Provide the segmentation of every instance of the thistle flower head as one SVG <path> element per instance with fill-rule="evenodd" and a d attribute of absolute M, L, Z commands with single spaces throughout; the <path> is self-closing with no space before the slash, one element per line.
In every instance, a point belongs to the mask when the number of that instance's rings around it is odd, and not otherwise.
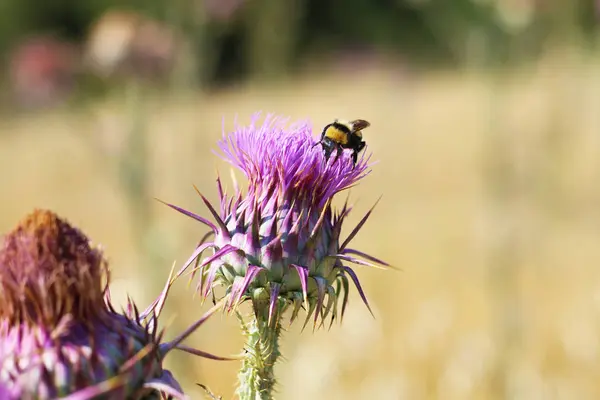
<path fill-rule="evenodd" d="M 0 294 L 0 319 L 13 325 L 22 324 L 30 326 L 41 324 L 48 326 L 57 326 L 65 314 L 70 314 L 75 320 L 84 321 L 104 317 L 104 292 L 103 281 L 108 271 L 107 265 L 99 249 L 91 248 L 86 237 L 75 228 L 66 223 L 49 211 L 35 211 L 24 219 L 15 230 L 5 237 L 0 253 L 0 283 L 2 287 Z"/>
<path fill-rule="evenodd" d="M 181 389 L 170 373 L 161 366 L 166 353 L 175 347 L 202 355 L 206 354 L 179 346 L 181 341 L 207 318 L 209 313 L 173 342 L 161 343 L 162 334 L 157 327 L 157 319 L 164 304 L 172 279 L 168 281 L 164 290 L 149 308 L 141 314 L 130 300 L 125 313 L 117 313 L 111 304 L 108 288 L 108 265 L 99 249 L 92 247 L 86 236 L 50 211 L 35 210 L 7 235 L 0 246 L 0 399 L 54 399 L 59 398 L 84 400 L 101 396 L 108 399 L 127 398 L 137 399 L 162 393 L 177 397 L 183 397 Z"/>
<path fill-rule="evenodd" d="M 190 212 L 169 204 L 173 208 L 209 226 L 214 236 L 214 241 L 201 243 L 179 273 L 196 261 L 195 271 L 201 271 L 197 288 L 205 298 L 215 286 L 224 286 L 228 291 L 227 310 L 232 309 L 247 298 L 253 301 L 255 312 L 266 311 L 270 319 L 279 306 L 293 305 L 292 321 L 304 304 L 308 312 L 307 322 L 313 313 L 315 323 L 329 316 L 336 317 L 340 298 L 342 302 L 342 315 L 348 300 L 349 277 L 357 287 L 364 302 L 368 304 L 355 273 L 345 262 L 369 265 L 388 265 L 383 262 L 358 251 L 346 247 L 368 218 L 370 211 L 344 242 L 340 242 L 341 226 L 351 209 L 346 205 L 337 212 L 331 207 L 331 200 L 337 193 L 354 185 L 369 173 L 368 158 L 363 155 L 354 167 L 349 152 L 336 159 L 326 161 L 308 122 L 298 122 L 288 126 L 286 121 L 269 115 L 261 126 L 256 115 L 249 126 L 237 126 L 232 133 L 224 133 L 219 145 L 223 158 L 244 173 L 249 183 L 244 195 L 236 186 L 235 193 L 229 195 L 224 193 L 220 179 L 217 179 L 220 206 L 218 211 L 202 196 L 216 223 Z M 203 255 L 210 248 L 213 254 Z"/>

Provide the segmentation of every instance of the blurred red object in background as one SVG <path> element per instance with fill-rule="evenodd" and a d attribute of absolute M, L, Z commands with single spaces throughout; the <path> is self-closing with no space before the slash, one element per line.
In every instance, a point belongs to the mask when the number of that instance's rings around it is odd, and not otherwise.
<path fill-rule="evenodd" d="M 9 59 L 10 84 L 14 97 L 15 102 L 20 106 L 28 108 L 36 108 L 56 105 L 66 100 L 75 86 L 75 78 L 78 62 L 78 53 L 75 46 L 50 36 L 38 36 L 25 39 L 16 45 Z"/>

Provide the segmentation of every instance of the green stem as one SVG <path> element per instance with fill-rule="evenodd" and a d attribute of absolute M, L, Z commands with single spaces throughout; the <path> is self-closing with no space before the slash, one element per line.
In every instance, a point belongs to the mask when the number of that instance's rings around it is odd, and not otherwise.
<path fill-rule="evenodd" d="M 239 385 L 236 392 L 240 400 L 268 400 L 273 399 L 274 387 L 276 383 L 274 371 L 274 366 L 281 354 L 279 350 L 279 340 L 281 332 L 281 312 L 277 310 L 271 321 L 265 313 L 257 312 L 253 314 L 248 322 L 244 322 L 240 315 L 243 332 L 246 337 L 245 354 L 240 371 L 238 375 Z"/>

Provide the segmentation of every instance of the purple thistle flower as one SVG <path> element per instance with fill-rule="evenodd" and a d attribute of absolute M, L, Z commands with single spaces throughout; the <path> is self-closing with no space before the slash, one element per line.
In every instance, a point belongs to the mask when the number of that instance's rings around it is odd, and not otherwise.
<path fill-rule="evenodd" d="M 194 273 L 199 272 L 198 290 L 205 299 L 215 286 L 224 286 L 228 291 L 226 308 L 230 311 L 244 300 L 251 299 L 256 313 L 265 310 L 269 321 L 283 308 L 293 304 L 292 322 L 304 304 L 308 312 L 306 323 L 314 314 L 314 324 L 330 315 L 332 323 L 338 314 L 338 304 L 341 298 L 341 317 L 348 302 L 349 280 L 353 282 L 366 306 L 371 310 L 356 274 L 346 263 L 373 266 L 388 266 L 384 262 L 347 246 L 367 220 L 372 210 L 368 212 L 346 239 L 340 242 L 342 224 L 351 210 L 346 203 L 337 213 L 331 206 L 332 197 L 356 184 L 369 173 L 368 157 L 362 156 L 354 167 L 347 150 L 337 161 L 333 157 L 326 161 L 321 148 L 314 145 L 316 140 L 309 122 L 298 122 L 288 127 L 286 121 L 269 115 L 262 125 L 258 124 L 259 115 L 255 115 L 249 126 L 239 126 L 231 133 L 224 133 L 219 145 L 223 158 L 244 173 L 249 181 L 245 196 L 236 186 L 234 195 L 225 195 L 219 177 L 217 183 L 220 203 L 219 212 L 201 195 L 216 223 L 171 204 L 166 204 L 208 226 L 214 235 L 214 240 L 210 242 L 202 241 L 177 275 L 181 275 L 194 262 Z M 202 256 L 207 249 L 212 249 L 212 255 Z"/>
<path fill-rule="evenodd" d="M 212 309 L 172 342 L 160 343 L 164 332 L 158 329 L 157 321 L 173 281 L 170 276 L 162 294 L 141 314 L 131 300 L 125 312 L 118 314 L 112 306 L 108 289 L 109 269 L 100 250 L 92 247 L 85 235 L 51 212 L 36 210 L 5 237 L 0 248 L 0 399 L 55 399 L 82 400 L 100 397 L 107 399 L 129 399 L 156 398 L 160 394 L 177 398 L 184 398 L 181 388 L 169 371 L 162 369 L 162 362 L 169 351 L 176 348 L 198 355 L 216 359 L 220 358 L 180 344 L 187 336 L 198 328 L 218 307 Z"/>

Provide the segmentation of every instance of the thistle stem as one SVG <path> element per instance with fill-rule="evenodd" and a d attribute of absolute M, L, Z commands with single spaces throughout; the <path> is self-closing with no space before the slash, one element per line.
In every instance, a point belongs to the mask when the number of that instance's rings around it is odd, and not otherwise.
<path fill-rule="evenodd" d="M 278 309 L 270 322 L 267 313 L 257 312 L 252 315 L 247 323 L 240 317 L 243 332 L 246 338 L 244 359 L 238 376 L 239 384 L 236 392 L 240 400 L 272 400 L 276 381 L 274 370 L 274 366 L 281 354 L 279 350 L 279 340 L 281 332 L 281 314 Z"/>

